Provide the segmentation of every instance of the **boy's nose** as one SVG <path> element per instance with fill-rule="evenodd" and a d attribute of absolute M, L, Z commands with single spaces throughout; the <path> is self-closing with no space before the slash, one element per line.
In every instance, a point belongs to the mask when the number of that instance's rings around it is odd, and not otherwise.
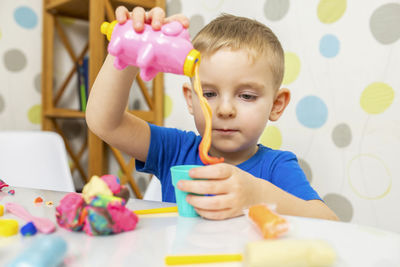
<path fill-rule="evenodd" d="M 227 100 L 226 100 L 224 101 L 220 101 L 217 107 L 216 112 L 218 117 L 225 118 L 232 118 L 236 116 L 236 109 L 232 102 Z"/>

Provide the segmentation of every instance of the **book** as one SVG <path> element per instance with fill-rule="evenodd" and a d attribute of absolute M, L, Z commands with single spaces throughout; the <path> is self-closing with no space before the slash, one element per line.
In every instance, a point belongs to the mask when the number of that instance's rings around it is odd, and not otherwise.
<path fill-rule="evenodd" d="M 85 87 L 86 101 L 87 102 L 89 94 L 89 59 L 86 55 L 83 60 L 83 74 L 85 83 Z"/>
<path fill-rule="evenodd" d="M 77 63 L 77 67 L 76 65 L 77 71 L 78 90 L 79 100 L 79 104 L 81 112 L 86 110 L 87 98 L 87 89 L 86 89 L 84 73 L 83 62 L 81 63 Z"/>

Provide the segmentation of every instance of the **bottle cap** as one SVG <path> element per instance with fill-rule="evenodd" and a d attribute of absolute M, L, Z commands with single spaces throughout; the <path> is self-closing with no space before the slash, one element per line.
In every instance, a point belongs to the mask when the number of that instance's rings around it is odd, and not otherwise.
<path fill-rule="evenodd" d="M 194 75 L 194 65 L 200 63 L 200 53 L 198 50 L 194 49 L 192 49 L 188 54 L 186 57 L 183 68 L 183 71 L 184 75 L 191 77 Z"/>
<path fill-rule="evenodd" d="M 108 22 L 103 22 L 101 25 L 101 33 L 102 33 L 108 37 L 106 38 L 110 41 L 112 33 L 114 28 L 117 23 L 117 21 L 115 20 L 110 23 Z"/>
<path fill-rule="evenodd" d="M 16 220 L 12 219 L 0 219 L 0 236 L 6 237 L 14 235 L 18 233 L 18 223 Z"/>

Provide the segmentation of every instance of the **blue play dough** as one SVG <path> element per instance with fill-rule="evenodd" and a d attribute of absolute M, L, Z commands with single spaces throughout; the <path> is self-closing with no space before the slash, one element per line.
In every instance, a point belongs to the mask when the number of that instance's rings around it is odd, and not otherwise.
<path fill-rule="evenodd" d="M 31 236 L 36 234 L 37 232 L 37 230 L 34 224 L 32 223 L 34 222 L 29 222 L 23 226 L 20 230 L 21 234 L 24 236 Z"/>
<path fill-rule="evenodd" d="M 42 235 L 40 236 L 36 236 L 28 246 L 23 250 L 6 266 L 9 267 L 32 266 L 39 267 L 54 267 L 59 265 L 63 260 L 66 254 L 67 248 L 67 244 L 65 240 L 61 237 L 56 235 L 48 235 L 44 236 Z"/>

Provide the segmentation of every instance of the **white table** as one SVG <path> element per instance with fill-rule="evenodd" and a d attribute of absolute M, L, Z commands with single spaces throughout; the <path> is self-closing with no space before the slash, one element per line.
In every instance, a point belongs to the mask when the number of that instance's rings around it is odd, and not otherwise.
<path fill-rule="evenodd" d="M 103 236 L 91 237 L 82 232 L 71 232 L 57 226 L 57 231 L 53 234 L 62 236 L 68 243 L 68 250 L 63 265 L 67 266 L 164 266 L 164 257 L 168 254 L 191 254 L 242 253 L 247 242 L 261 239 L 254 226 L 243 216 L 238 218 L 221 221 L 212 221 L 199 218 L 181 218 L 174 213 L 164 216 L 152 217 L 141 216 L 136 229 L 132 231 L 110 236 Z M 291 226 L 290 232 L 283 238 L 321 239 L 325 240 L 331 244 L 337 252 L 338 260 L 334 266 L 392 267 L 400 265 L 400 238 L 399 234 L 359 225 L 298 217 L 286 216 Z M 15 202 L 21 204 L 35 216 L 47 217 L 56 222 L 55 215 L 55 208 L 66 193 L 51 191 L 19 188 L 15 188 L 15 196 L 7 195 L 7 187 L 0 195 L 0 204 Z M 8 238 L 0 238 L 0 266 L 10 261 L 26 246 L 41 234 L 30 237 L 24 237 L 19 234 Z M 131 210 L 173 206 L 173 203 L 164 203 L 132 199 L 128 202 L 128 206 Z M 33 202 L 38 195 L 46 201 L 53 201 L 54 207 L 49 207 L 44 204 L 37 207 Z M 192 265 L 197 267 L 204 266 L 241 266 L 241 262 L 220 264 Z M 1 217 L 17 219 L 22 227 L 25 222 L 8 213 Z"/>

